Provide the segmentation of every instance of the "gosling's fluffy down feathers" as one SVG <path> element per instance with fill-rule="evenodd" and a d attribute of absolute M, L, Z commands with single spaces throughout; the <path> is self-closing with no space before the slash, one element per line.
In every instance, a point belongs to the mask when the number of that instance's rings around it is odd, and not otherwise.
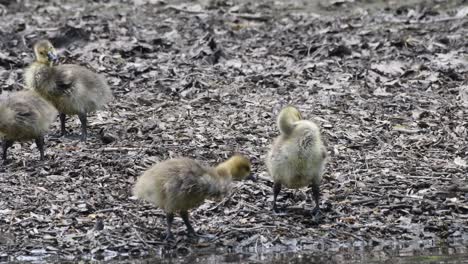
<path fill-rule="evenodd" d="M 314 122 L 306 120 L 301 120 L 301 116 L 299 112 L 296 108 L 290 106 L 283 109 L 278 118 L 281 135 L 275 139 L 273 144 L 267 156 L 266 163 L 268 170 L 274 181 L 282 184 L 289 188 L 299 188 L 314 184 L 318 185 L 320 183 L 327 157 L 326 150 L 322 142 L 319 128 Z"/>
<path fill-rule="evenodd" d="M 65 123 L 65 119 L 66 115 L 78 115 L 81 122 L 81 127 L 82 131 L 81 140 L 86 140 L 87 134 L 87 113 L 92 112 L 102 107 L 113 98 L 110 88 L 104 78 L 100 75 L 80 66 L 68 64 L 55 66 L 53 65 L 57 58 L 55 49 L 50 42 L 46 40 L 42 40 L 35 44 L 34 49 L 36 59 L 25 71 L 25 81 L 27 87 L 36 91 L 55 106 L 60 113 L 61 131 L 62 136 L 66 134 Z"/>
<path fill-rule="evenodd" d="M 215 168 L 207 167 L 194 160 L 186 158 L 181 158 L 168 160 L 158 163 L 144 173 L 138 180 L 133 190 L 135 196 L 153 203 L 167 212 L 182 212 L 201 205 L 206 198 L 224 196 L 229 191 L 229 187 L 231 180 L 241 180 L 247 177 L 250 172 L 250 162 L 245 158 L 239 155 L 235 155 Z"/>
<path fill-rule="evenodd" d="M 215 168 L 205 167 L 196 161 L 185 158 L 173 159 L 164 161 L 155 165 L 144 173 L 138 180 L 133 190 L 134 195 L 140 198 L 148 201 L 163 209 L 166 213 L 167 228 L 166 239 L 170 239 L 173 237 L 171 228 L 175 213 L 179 213 L 186 226 L 189 234 L 196 234 L 189 220 L 188 210 L 192 208 L 197 207 L 208 197 L 217 197 L 224 196 L 228 191 L 231 180 L 240 180 L 246 178 L 250 173 L 250 163 L 246 158 L 239 155 L 235 155 Z"/>
<path fill-rule="evenodd" d="M 321 179 L 325 164 L 327 154 L 320 137 L 317 126 L 312 122 L 304 120 L 296 122 L 297 128 L 289 137 L 282 135 L 276 138 L 268 154 L 266 162 L 268 170 L 274 181 L 282 184 L 289 188 L 299 188 L 308 186 L 310 184 L 320 184 Z"/>
<path fill-rule="evenodd" d="M 26 90 L 17 92 L 5 93 L 0 96 L 0 134 L 5 140 L 20 141 L 31 140 L 43 135 L 47 132 L 51 124 L 55 119 L 57 115 L 57 112 L 53 106 L 33 91 Z"/>
<path fill-rule="evenodd" d="M 273 190 L 273 209 L 277 211 L 276 203 L 277 197 L 283 185 L 289 188 L 295 189 L 311 185 L 315 202 L 315 207 L 313 212 L 318 212 L 319 208 L 320 184 L 327 157 L 326 150 L 322 142 L 319 128 L 314 122 L 302 119 L 300 112 L 292 106 L 287 106 L 280 113 L 277 121 L 281 134 L 274 141 L 267 155 L 266 164 L 270 175 L 273 179 L 274 183 Z"/>
<path fill-rule="evenodd" d="M 204 166 L 193 160 L 186 158 L 181 158 L 164 161 L 155 165 L 144 173 L 138 180 L 133 190 L 135 196 L 150 202 L 167 212 L 175 212 L 186 211 L 202 204 L 207 197 L 213 197 L 225 195 L 228 191 L 229 183 L 226 179 L 219 177 L 215 170 Z"/>
<path fill-rule="evenodd" d="M 26 69 L 25 76 L 26 86 L 35 90 L 54 105 L 61 113 L 69 115 L 84 114 L 94 111 L 101 108 L 113 98 L 110 88 L 103 77 L 83 67 L 77 65 L 67 64 L 55 66 L 50 66 L 39 62 L 35 62 Z"/>

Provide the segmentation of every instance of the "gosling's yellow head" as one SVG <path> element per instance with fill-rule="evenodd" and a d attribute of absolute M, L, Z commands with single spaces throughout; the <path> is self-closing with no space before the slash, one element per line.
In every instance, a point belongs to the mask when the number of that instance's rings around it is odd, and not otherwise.
<path fill-rule="evenodd" d="M 58 59 L 57 53 L 50 41 L 46 40 L 39 40 L 34 46 L 34 51 L 36 59 L 36 63 L 37 62 L 45 64 L 52 64 L 52 63 L 57 61 Z"/>
<path fill-rule="evenodd" d="M 280 116 L 282 116 L 289 120 L 293 121 L 297 121 L 302 120 L 302 116 L 300 112 L 296 107 L 292 106 L 287 106 L 283 108 L 280 113 Z"/>
<path fill-rule="evenodd" d="M 255 179 L 251 174 L 251 164 L 249 160 L 243 156 L 241 155 L 234 155 L 226 161 L 219 165 L 217 169 L 226 170 L 233 180 L 239 180 L 248 179 L 255 180 Z"/>

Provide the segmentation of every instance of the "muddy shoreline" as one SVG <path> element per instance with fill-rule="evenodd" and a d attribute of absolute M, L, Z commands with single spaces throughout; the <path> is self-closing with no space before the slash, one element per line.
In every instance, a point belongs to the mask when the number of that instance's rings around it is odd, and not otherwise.
<path fill-rule="evenodd" d="M 0 166 L 0 262 L 28 257 L 54 256 L 74 260 L 80 256 L 163 256 L 166 251 L 176 254 L 218 250 L 230 252 L 242 249 L 298 249 L 321 252 L 337 250 L 344 245 L 375 248 L 388 243 L 405 243 L 409 241 L 447 241 L 466 246 L 468 234 L 467 126 L 468 88 L 466 84 L 468 69 L 466 39 L 468 28 L 467 8 L 462 1 L 416 1 L 371 5 L 366 1 L 312 2 L 319 5 L 305 8 L 300 1 L 283 2 L 261 1 L 254 3 L 231 1 L 170 2 L 154 1 L 86 1 L 86 5 L 68 1 L 54 0 L 47 3 L 32 1 L 0 2 L 0 86 L 3 92 L 23 89 L 22 70 L 32 59 L 31 45 L 39 38 L 50 38 L 60 49 L 63 62 L 79 63 L 104 74 L 112 87 L 116 99 L 106 109 L 90 116 L 90 139 L 85 143 L 78 142 L 79 124 L 76 117 L 67 122 L 71 137 L 57 138 L 58 119 L 46 139 L 46 161 L 39 162 L 36 147 L 31 143 L 14 144 L 9 153 L 11 161 Z M 164 212 L 131 196 L 131 189 L 137 177 L 153 163 L 171 157 L 186 156 L 214 165 L 237 151 L 250 157 L 259 182 L 236 183 L 231 195 L 220 202 L 209 201 L 191 213 L 195 230 L 212 235 L 212 239 L 188 239 L 181 220 L 176 218 L 174 225 L 177 242 L 168 246 L 163 241 L 165 225 Z M 306 214 L 312 208 L 311 189 L 283 190 L 278 203 L 289 207 L 286 215 L 271 213 L 272 185 L 263 162 L 269 144 L 278 133 L 274 120 L 280 108 L 289 103 L 295 105 L 309 118 L 320 124 L 330 157 L 322 186 L 322 218 L 317 222 Z M 106 144 L 98 134 L 101 128 L 116 140 Z"/>

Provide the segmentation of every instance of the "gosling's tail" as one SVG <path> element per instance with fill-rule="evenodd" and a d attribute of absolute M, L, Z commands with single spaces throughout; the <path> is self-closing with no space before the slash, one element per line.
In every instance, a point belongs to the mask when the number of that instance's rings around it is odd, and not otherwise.
<path fill-rule="evenodd" d="M 152 175 L 146 175 L 150 172 L 147 171 L 142 175 L 138 178 L 132 189 L 132 195 L 135 196 L 140 199 L 145 200 L 152 202 L 156 199 L 152 196 L 158 191 L 154 189 L 158 187 L 159 187 L 154 181 L 154 177 L 147 177 Z"/>
<path fill-rule="evenodd" d="M 14 126 L 15 122 L 15 117 L 16 115 L 14 109 L 13 109 L 6 103 L 7 99 L 5 98 L 1 98 L 0 101 L 0 131 Z"/>
<path fill-rule="evenodd" d="M 298 109 L 292 106 L 288 106 L 284 108 L 283 108 L 280 113 L 278 117 L 277 122 L 281 134 L 288 136 L 289 135 L 293 132 L 294 127 L 294 123 L 300 120 L 302 120 L 302 117 Z"/>
<path fill-rule="evenodd" d="M 132 195 L 136 197 L 141 199 L 143 198 L 143 194 L 144 190 L 143 189 L 144 187 L 142 183 L 141 182 L 140 177 L 135 184 L 132 189 Z"/>

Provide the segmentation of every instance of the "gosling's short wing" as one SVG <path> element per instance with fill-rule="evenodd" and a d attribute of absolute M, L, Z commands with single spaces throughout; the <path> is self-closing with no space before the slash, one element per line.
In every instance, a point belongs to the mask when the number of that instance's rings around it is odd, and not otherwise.
<path fill-rule="evenodd" d="M 183 193 L 189 196 L 198 196 L 203 194 L 207 192 L 207 187 L 209 184 L 209 180 L 206 176 L 206 168 L 205 168 L 197 162 L 193 160 L 186 159 L 180 161 L 180 167 L 175 167 L 174 175 L 177 175 L 177 179 L 172 182 L 177 186 L 175 186 L 179 191 L 179 193 Z"/>
<path fill-rule="evenodd" d="M 210 195 L 209 184 L 209 180 L 205 176 L 205 169 L 191 160 L 178 160 L 176 165 L 174 162 L 167 171 L 166 177 L 167 179 L 164 185 L 164 192 L 167 197 L 167 201 L 164 208 L 169 211 L 185 211 L 197 207 Z"/>
<path fill-rule="evenodd" d="M 63 93 L 66 93 L 73 89 L 73 85 L 75 82 L 76 78 L 74 75 L 72 70 L 62 66 L 56 66 L 58 67 L 54 67 L 54 78 L 56 86 L 56 91 Z"/>
<path fill-rule="evenodd" d="M 55 66 L 57 85 L 63 91 L 71 90 L 77 94 L 85 95 L 86 101 L 91 100 L 94 108 L 98 108 L 113 99 L 111 90 L 104 77 L 82 66 L 70 64 Z"/>
<path fill-rule="evenodd" d="M 60 75 L 62 80 L 66 84 L 77 82 L 80 82 L 90 90 L 100 90 L 108 87 L 107 83 L 106 83 L 104 78 L 98 74 L 84 67 L 78 65 L 70 64 L 65 64 L 56 67 L 56 68 Z"/>
<path fill-rule="evenodd" d="M 199 196 L 203 193 L 204 193 L 205 186 L 201 180 L 201 178 L 193 175 L 187 175 L 182 179 L 180 180 L 178 188 L 179 189 L 179 193 L 182 193 L 190 197 L 191 196 Z"/>
<path fill-rule="evenodd" d="M 15 115 L 15 120 L 17 123 L 19 125 L 27 127 L 32 126 L 36 123 L 38 118 L 38 114 L 36 111 L 26 104 L 20 102 L 16 102 L 11 105 L 11 107 L 14 111 Z"/>
<path fill-rule="evenodd" d="M 95 88 L 97 85 L 101 85 L 100 81 L 96 73 L 93 72 L 84 67 L 78 65 L 68 64 L 56 66 L 54 68 L 55 81 L 58 89 L 65 92 L 66 91 L 72 89 L 79 83 L 85 84 L 86 88 L 91 90 Z"/>

